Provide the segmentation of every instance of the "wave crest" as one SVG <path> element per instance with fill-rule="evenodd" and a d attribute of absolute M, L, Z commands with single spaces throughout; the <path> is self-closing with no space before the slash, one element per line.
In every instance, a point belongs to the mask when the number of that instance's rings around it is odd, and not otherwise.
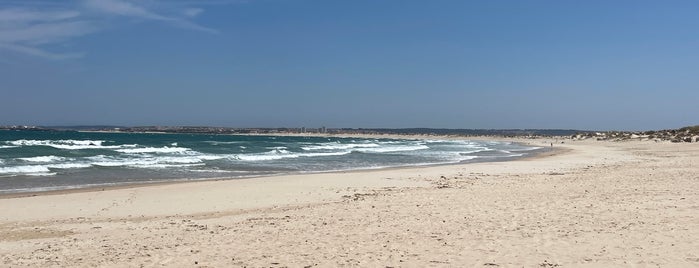
<path fill-rule="evenodd" d="M 40 156 L 24 158 L 17 158 L 20 160 L 28 162 L 35 162 L 46 163 L 62 161 L 66 160 L 66 158 L 57 156 L 49 155 L 51 156 Z"/>
<path fill-rule="evenodd" d="M 177 147 L 171 147 L 166 146 L 162 147 L 150 147 L 140 148 L 118 149 L 114 151 L 131 154 L 152 153 L 180 153 L 184 152 L 191 151 L 189 148 Z"/>
<path fill-rule="evenodd" d="M 114 149 L 131 147 L 135 147 L 137 145 L 103 145 L 103 143 L 107 141 L 101 140 L 17 140 L 13 141 L 7 141 L 6 144 L 17 147 L 22 146 L 47 146 L 59 149 L 70 150 L 97 149 Z"/>

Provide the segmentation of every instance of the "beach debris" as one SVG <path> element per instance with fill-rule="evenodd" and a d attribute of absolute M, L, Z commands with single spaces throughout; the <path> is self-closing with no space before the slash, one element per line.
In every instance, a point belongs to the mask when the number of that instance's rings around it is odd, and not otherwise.
<path fill-rule="evenodd" d="M 450 186 L 449 183 L 437 183 L 437 187 L 435 188 L 440 189 L 451 188 L 451 184 Z"/>
<path fill-rule="evenodd" d="M 187 223 L 185 226 L 187 231 L 194 231 L 196 230 L 203 231 L 208 229 L 208 225 L 202 225 L 194 223 L 190 220 L 183 220 L 183 223 Z"/>
<path fill-rule="evenodd" d="M 440 176 L 439 180 L 438 180 L 435 182 L 432 183 L 435 184 L 437 189 L 452 188 L 452 186 L 449 182 L 448 178 L 444 176 Z"/>
<path fill-rule="evenodd" d="M 548 260 L 544 260 L 544 262 L 543 262 L 538 266 L 543 267 L 557 267 L 561 265 L 554 263 L 552 263 L 548 262 Z"/>
<path fill-rule="evenodd" d="M 350 200 L 355 201 L 366 200 L 364 199 L 368 196 L 376 196 L 379 194 L 375 192 L 371 193 L 355 193 L 352 195 L 343 195 L 342 197 Z"/>

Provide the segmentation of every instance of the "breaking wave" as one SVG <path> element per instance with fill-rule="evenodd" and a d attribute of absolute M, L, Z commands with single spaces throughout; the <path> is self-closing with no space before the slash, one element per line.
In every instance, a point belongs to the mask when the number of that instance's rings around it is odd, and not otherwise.
<path fill-rule="evenodd" d="M 4 167 L 0 167 L 0 176 L 15 175 L 20 175 L 43 176 L 49 176 L 56 175 L 56 172 L 52 172 L 52 169 L 62 169 L 83 168 L 88 167 L 91 165 L 83 164 L 71 164 L 61 164 L 39 165 L 28 165 L 22 166 Z"/>
<path fill-rule="evenodd" d="M 119 152 L 131 154 L 138 153 L 179 153 L 189 151 L 191 150 L 189 148 L 175 147 L 170 147 L 166 146 L 158 148 L 154 147 L 137 148 L 125 149 L 118 149 L 115 151 Z"/>
<path fill-rule="evenodd" d="M 63 161 L 67 159 L 64 157 L 62 157 L 50 155 L 51 156 L 41 156 L 25 158 L 17 158 L 20 160 L 28 162 L 54 162 Z"/>
<path fill-rule="evenodd" d="M 22 146 L 45 146 L 52 147 L 57 149 L 70 150 L 99 149 L 112 149 L 133 147 L 137 146 L 132 144 L 122 145 L 103 145 L 104 140 L 16 140 L 14 141 L 7 141 L 6 144 L 19 147 Z"/>
<path fill-rule="evenodd" d="M 351 144 L 331 143 L 325 143 L 325 144 L 310 146 L 301 147 L 302 150 L 310 151 L 311 150 L 343 150 L 359 148 L 371 148 L 380 147 L 380 145 L 378 144 L 373 143 L 363 144 Z"/>
<path fill-rule="evenodd" d="M 222 141 L 215 141 L 220 136 L 179 134 L 166 135 L 134 133 L 126 134 L 81 133 L 76 135 L 69 133 L 29 133 L 19 135 L 15 132 L 3 132 L 9 136 L 0 136 L 0 176 L 4 182 L 17 180 L 17 189 L 24 189 L 29 186 L 42 190 L 47 179 L 32 181 L 21 176 L 53 176 L 49 180 L 62 181 L 78 181 L 82 185 L 91 185 L 93 179 L 109 183 L 127 180 L 132 181 L 147 181 L 155 176 L 159 179 L 197 179 L 214 177 L 218 173 L 233 177 L 284 172 L 313 172 L 339 170 L 370 169 L 388 167 L 455 163 L 480 159 L 503 159 L 526 155 L 539 147 L 527 147 L 518 144 L 455 140 L 437 140 L 359 139 L 307 137 L 274 137 L 254 136 L 244 137 L 239 140 L 235 137 L 221 136 Z M 0 192 L 12 190 L 0 188 Z M 54 187 L 53 181 L 48 187 Z"/>
<path fill-rule="evenodd" d="M 14 166 L 12 167 L 0 167 L 0 176 L 13 175 L 23 175 L 44 176 L 48 176 L 55 175 L 55 173 L 51 173 L 47 166 Z"/>

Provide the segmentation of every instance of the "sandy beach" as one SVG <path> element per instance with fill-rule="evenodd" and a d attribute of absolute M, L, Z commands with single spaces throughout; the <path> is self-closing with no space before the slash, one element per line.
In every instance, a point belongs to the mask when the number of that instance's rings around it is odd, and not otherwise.
<path fill-rule="evenodd" d="M 626 266 L 699 267 L 699 143 L 679 144 L 645 141 L 614 142 L 566 140 L 564 144 L 556 143 L 553 151 L 534 157 L 510 161 L 424 167 L 267 177 L 262 178 L 181 183 L 0 198 L 0 267 L 334 267 L 341 266 L 374 267 L 600 267 Z M 548 146 L 552 139 L 519 140 L 540 146 Z"/>

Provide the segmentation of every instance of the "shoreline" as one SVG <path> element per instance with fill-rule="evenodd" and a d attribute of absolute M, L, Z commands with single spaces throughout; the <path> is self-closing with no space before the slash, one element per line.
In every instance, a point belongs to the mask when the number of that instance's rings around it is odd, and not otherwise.
<path fill-rule="evenodd" d="M 335 170 L 308 172 L 304 171 L 235 177 L 188 178 L 166 179 L 155 181 L 134 182 L 118 184 L 92 185 L 84 186 L 68 186 L 71 188 L 31 191 L 33 190 L 14 192 L 0 193 L 0 199 L 5 199 L 49 195 L 56 195 L 85 192 L 106 191 L 112 190 L 163 185 L 183 183 L 193 183 L 205 181 L 218 181 L 251 179 L 293 175 L 326 174 L 354 172 L 367 172 L 383 170 L 406 169 L 438 166 L 459 165 L 487 162 L 493 162 L 516 161 L 526 158 L 536 157 L 541 154 L 544 154 L 553 149 L 545 147 L 542 145 L 534 145 L 521 140 L 509 139 L 502 137 L 492 137 L 478 136 L 472 139 L 464 137 L 424 135 L 388 135 L 380 134 L 376 135 L 372 134 L 331 134 L 309 133 L 299 134 L 289 133 L 277 134 L 279 135 L 255 134 L 224 134 L 222 135 L 243 136 L 297 137 L 322 137 L 345 138 L 379 139 L 427 140 L 432 139 L 508 142 L 516 143 L 525 146 L 542 147 L 531 151 L 527 151 L 527 155 L 508 158 L 504 157 L 496 159 L 475 159 L 452 163 L 433 163 L 372 168 L 365 168 L 342 170 Z M 78 131 L 90 133 L 92 132 L 99 133 L 127 133 L 125 132 L 93 131 Z M 166 134 L 177 134 L 175 133 L 163 133 Z M 162 133 L 151 133 L 154 134 L 164 134 Z"/>
<path fill-rule="evenodd" d="M 285 173 L 250 177 L 232 178 L 220 178 L 193 180 L 187 180 L 152 182 L 119 185 L 57 190 L 36 192 L 12 193 L 0 195 L 0 203 L 5 200 L 17 200 L 37 198 L 48 198 L 55 197 L 60 198 L 81 195 L 94 195 L 133 191 L 153 191 L 167 187 L 184 188 L 190 186 L 194 187 L 209 184 L 218 184 L 230 186 L 238 184 L 254 184 L 258 181 L 268 183 L 277 179 L 286 180 L 290 178 L 303 184 L 305 178 L 331 178 L 336 182 L 340 182 L 339 176 L 350 177 L 357 175 L 367 177 L 372 181 L 379 177 L 383 177 L 387 174 L 399 173 L 404 174 L 411 173 L 420 174 L 430 170 L 442 170 L 463 169 L 471 166 L 508 163 L 522 163 L 530 160 L 534 161 L 568 153 L 573 150 L 557 147 L 552 152 L 550 148 L 542 148 L 540 152 L 524 157 L 513 157 L 514 159 L 502 159 L 494 161 L 481 161 L 410 166 L 401 166 L 372 169 L 360 169 L 340 171 Z M 493 139 L 489 141 L 525 143 L 520 141 L 501 139 Z M 367 138 L 363 136 L 354 138 Z M 347 183 L 353 184 L 352 180 Z M 536 146 L 530 144 L 526 146 Z"/>
<path fill-rule="evenodd" d="M 80 266 L 120 267 L 125 266 L 211 266 L 215 267 L 308 266 L 484 266 L 560 266 L 586 267 L 644 265 L 683 267 L 699 265 L 699 255 L 694 250 L 699 244 L 699 205 L 699 145 L 645 142 L 567 141 L 553 151 L 513 161 L 328 173 L 287 175 L 241 180 L 202 181 L 96 191 L 0 199 L 0 264 L 13 267 Z M 530 140 L 537 145 L 551 140 Z"/>
<path fill-rule="evenodd" d="M 497 162 L 520 161 L 542 157 L 549 157 L 569 151 L 561 148 L 544 148 L 532 150 L 531 155 L 508 158 L 502 158 L 494 160 L 478 160 L 474 161 L 468 160 L 456 163 L 442 163 L 418 165 L 413 165 L 371 168 L 343 170 L 337 170 L 310 172 L 303 172 L 283 173 L 254 176 L 232 177 L 220 177 L 189 179 L 182 179 L 155 181 L 136 182 L 111 185 L 102 185 L 61 189 L 38 191 L 28 191 L 20 192 L 0 193 L 0 199 L 7 199 L 31 197 L 49 195 L 58 195 L 89 192 L 95 192 L 137 188 L 165 185 L 194 183 L 210 181 L 220 181 L 243 180 L 265 178 L 270 178 L 282 176 L 325 174 L 352 173 L 371 172 L 410 169 L 416 169 L 443 166 L 464 165 L 478 163 Z"/>

